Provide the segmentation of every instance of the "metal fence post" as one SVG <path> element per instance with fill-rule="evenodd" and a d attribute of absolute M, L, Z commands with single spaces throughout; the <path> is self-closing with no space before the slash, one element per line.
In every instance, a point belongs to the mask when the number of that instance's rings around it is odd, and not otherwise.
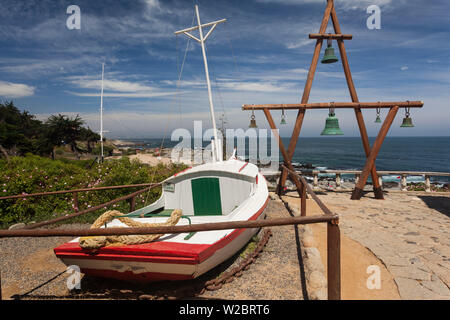
<path fill-rule="evenodd" d="M 327 271 L 328 293 L 328 300 L 341 300 L 341 274 L 340 251 L 340 232 L 339 225 L 332 222 L 327 222 Z"/>
<path fill-rule="evenodd" d="M 301 191 L 301 202 L 300 207 L 301 205 L 300 212 L 301 216 L 306 216 L 306 186 L 303 186 L 302 190 Z"/>
<path fill-rule="evenodd" d="M 77 212 L 79 211 L 78 196 L 78 192 L 73 192 L 73 197 L 74 207 L 74 211 Z"/>
<path fill-rule="evenodd" d="M 133 196 L 130 200 L 130 212 L 133 212 L 135 209 L 135 196 Z"/>
<path fill-rule="evenodd" d="M 1 277 L 1 269 L 0 271 L 0 301 L 2 301 L 2 292 Z"/>

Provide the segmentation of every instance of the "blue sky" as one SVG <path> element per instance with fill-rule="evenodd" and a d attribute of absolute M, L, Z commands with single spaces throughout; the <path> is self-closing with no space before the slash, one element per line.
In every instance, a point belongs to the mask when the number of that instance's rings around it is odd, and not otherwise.
<path fill-rule="evenodd" d="M 97 1 L 77 0 L 0 0 L 0 98 L 14 101 L 19 108 L 28 110 L 42 119 L 56 113 L 81 116 L 93 130 L 99 130 L 99 116 L 101 63 L 106 62 L 104 124 L 107 137 L 117 138 L 159 137 L 179 127 L 193 129 L 193 120 L 204 120 L 204 128 L 210 125 L 207 93 L 200 45 L 183 36 L 175 36 L 174 31 L 190 27 L 194 17 L 194 4 L 199 4 L 202 23 L 225 18 L 229 21 L 217 26 L 207 42 L 208 56 L 214 93 L 214 102 L 217 115 L 225 114 L 229 128 L 247 128 L 250 114 L 241 110 L 242 104 L 277 103 L 295 103 L 300 101 L 316 40 L 308 40 L 308 33 L 317 33 L 326 4 L 326 0 L 250 0 L 246 1 L 108 0 Z M 450 2 L 443 0 L 334 0 L 343 33 L 354 35 L 352 41 L 346 41 L 347 54 L 360 101 L 385 101 L 424 100 L 424 108 L 411 111 L 415 128 L 399 129 L 405 111 L 400 111 L 389 134 L 393 136 L 421 136 L 450 135 L 450 18 Z M 350 101 L 341 62 L 328 65 L 319 63 L 309 102 Z M 327 115 L 326 111 L 307 111 L 301 136 L 319 136 Z M 337 115 L 346 136 L 359 135 L 353 110 L 338 110 Z M 376 3 L 381 9 L 381 30 L 370 30 L 366 27 L 367 7 Z M 77 4 L 81 10 L 81 30 L 69 30 L 66 26 L 67 6 Z M 377 134 L 380 125 L 375 124 L 375 110 L 370 110 L 363 113 L 370 137 Z M 282 136 L 290 136 L 296 112 L 286 112 L 288 125 L 280 128 Z M 188 47 L 181 82 L 177 88 L 178 70 Z M 261 111 L 255 114 L 260 128 L 268 127 Z M 276 121 L 280 121 L 280 112 L 272 112 Z M 333 29 L 330 21 L 327 32 Z"/>

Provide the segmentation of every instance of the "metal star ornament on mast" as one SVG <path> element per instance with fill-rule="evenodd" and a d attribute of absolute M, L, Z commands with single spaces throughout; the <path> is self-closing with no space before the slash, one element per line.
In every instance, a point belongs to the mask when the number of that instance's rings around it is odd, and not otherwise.
<path fill-rule="evenodd" d="M 214 155 L 213 158 L 221 160 L 222 149 L 220 145 L 221 144 L 217 136 L 217 130 L 215 118 L 214 114 L 214 110 L 210 80 L 207 59 L 206 55 L 205 42 L 217 25 L 226 21 L 226 19 L 219 20 L 211 22 L 205 24 L 201 24 L 199 12 L 198 5 L 195 5 L 195 9 L 197 20 L 198 25 L 194 27 L 189 28 L 177 31 L 174 33 L 177 35 L 182 33 L 193 39 L 201 44 L 202 51 L 207 84 L 210 109 L 211 117 L 213 128 L 214 135 L 213 152 Z M 189 33 L 189 31 L 193 31 L 199 29 L 199 38 Z M 211 27 L 204 37 L 203 33 L 203 28 L 207 27 L 211 26 Z"/>

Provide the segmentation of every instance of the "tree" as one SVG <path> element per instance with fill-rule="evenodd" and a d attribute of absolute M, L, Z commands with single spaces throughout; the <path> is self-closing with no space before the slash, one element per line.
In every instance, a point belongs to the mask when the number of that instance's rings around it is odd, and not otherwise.
<path fill-rule="evenodd" d="M 7 158 L 8 153 L 15 155 L 21 155 L 28 152 L 41 154 L 43 150 L 40 150 L 40 140 L 42 139 L 43 131 L 43 123 L 35 118 L 35 116 L 30 114 L 26 111 L 21 112 L 11 101 L 9 102 L 0 103 L 0 149 Z"/>
<path fill-rule="evenodd" d="M 66 145 L 70 145 L 72 152 L 76 153 L 79 158 L 79 152 L 83 151 L 77 145 L 76 141 L 79 139 L 82 128 L 81 126 L 84 122 L 78 115 L 74 118 L 70 118 L 64 115 L 59 114 L 56 116 L 54 115 L 50 116 L 46 122 L 47 130 L 47 138 L 50 142 L 53 147 L 52 150 L 52 159 L 56 158 L 55 157 L 55 147 Z"/>
<path fill-rule="evenodd" d="M 81 127 L 85 123 L 78 115 L 74 118 L 59 114 L 50 116 L 44 123 L 31 114 L 27 111 L 20 111 L 11 101 L 0 103 L 0 155 L 4 155 L 8 159 L 9 155 L 23 155 L 30 153 L 46 156 L 51 155 L 54 160 L 55 156 L 55 148 L 64 145 L 70 145 L 72 151 L 79 157 L 80 152 L 86 152 L 77 146 L 77 140 L 86 141 L 88 152 L 92 151 L 91 143 L 100 139 L 99 135 L 95 133 L 89 128 Z"/>
<path fill-rule="evenodd" d="M 80 135 L 79 139 L 86 142 L 87 147 L 87 151 L 88 153 L 92 153 L 92 143 L 100 140 L 100 136 L 99 134 L 92 131 L 89 127 L 87 128 L 81 127 Z"/>

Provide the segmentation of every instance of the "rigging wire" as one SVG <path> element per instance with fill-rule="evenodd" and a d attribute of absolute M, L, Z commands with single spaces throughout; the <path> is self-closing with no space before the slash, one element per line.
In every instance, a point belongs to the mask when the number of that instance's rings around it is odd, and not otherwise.
<path fill-rule="evenodd" d="M 179 67 L 178 43 L 178 34 L 176 37 L 176 57 L 177 55 L 176 61 L 178 73 L 178 77 L 177 81 L 176 90 L 174 97 L 174 103 L 177 99 L 178 103 L 180 118 L 180 126 L 182 123 L 182 116 L 181 101 L 179 91 L 181 83 L 182 74 L 184 69 L 184 65 L 186 60 L 189 47 L 190 43 L 190 38 L 188 38 L 184 55 L 181 67 Z M 165 139 L 167 134 L 167 130 L 169 125 L 170 117 L 168 117 L 164 130 L 164 132 L 159 151 L 160 156 L 162 155 L 162 151 Z M 156 172 L 157 165 L 156 167 L 155 165 L 150 183 L 153 183 Z M 147 193 L 144 205 L 147 205 L 148 200 L 151 190 L 150 188 Z M 192 20 L 191 27 L 193 26 L 195 19 L 195 14 Z"/>

